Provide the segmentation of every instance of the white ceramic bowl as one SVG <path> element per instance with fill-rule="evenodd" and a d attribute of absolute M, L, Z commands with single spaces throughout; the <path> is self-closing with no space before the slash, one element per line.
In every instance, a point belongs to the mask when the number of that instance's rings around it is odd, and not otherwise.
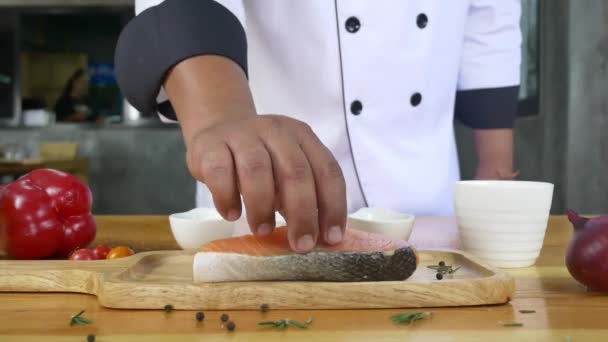
<path fill-rule="evenodd" d="M 246 213 L 242 213 L 244 214 L 235 222 L 235 227 L 233 235 L 234 236 L 250 235 L 252 233 L 246 218 Z M 280 213 L 275 212 L 275 226 L 277 227 L 286 226 L 286 221 Z"/>
<path fill-rule="evenodd" d="M 485 262 L 496 267 L 511 268 L 532 266 L 540 254 L 549 218 L 554 186 L 550 183 L 522 181 L 460 181 L 455 184 L 454 191 L 454 201 L 461 242 L 464 250 L 471 253 Z"/>
<path fill-rule="evenodd" d="M 179 246 L 183 249 L 196 249 L 205 243 L 213 240 L 232 237 L 234 229 L 234 223 L 229 221 L 224 220 L 217 210 L 213 208 L 196 208 L 186 212 L 171 214 L 169 218 L 172 233 Z"/>
<path fill-rule="evenodd" d="M 415 216 L 381 208 L 370 208 L 364 207 L 353 213 L 348 216 L 348 222 L 347 226 L 351 228 L 372 233 L 380 234 L 397 239 L 408 240 L 411 234 L 415 218 Z"/>

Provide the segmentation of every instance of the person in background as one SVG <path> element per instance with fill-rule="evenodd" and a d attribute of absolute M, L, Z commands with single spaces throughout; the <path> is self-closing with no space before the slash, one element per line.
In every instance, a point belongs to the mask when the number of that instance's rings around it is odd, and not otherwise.
<path fill-rule="evenodd" d="M 87 99 L 89 85 L 88 84 L 88 78 L 83 68 L 79 68 L 69 79 L 60 98 L 57 101 L 55 107 L 56 118 L 58 122 L 80 122 L 97 121 L 97 116 L 92 111 Z"/>

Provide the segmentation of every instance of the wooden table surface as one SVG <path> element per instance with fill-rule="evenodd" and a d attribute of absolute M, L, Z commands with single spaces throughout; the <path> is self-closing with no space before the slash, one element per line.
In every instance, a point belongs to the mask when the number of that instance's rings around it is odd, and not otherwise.
<path fill-rule="evenodd" d="M 158 311 L 111 310 L 99 306 L 94 296 L 75 294 L 0 293 L 0 341 L 86 341 L 86 334 L 95 333 L 98 341 L 204 341 L 225 340 L 266 341 L 284 339 L 299 341 L 375 341 L 462 341 L 608 341 L 608 294 L 588 292 L 571 278 L 564 266 L 565 247 L 572 235 L 570 225 L 564 217 L 551 217 L 541 256 L 535 267 L 509 270 L 516 280 L 516 294 L 508 305 L 432 309 L 432 319 L 419 321 L 412 325 L 396 325 L 389 320 L 390 315 L 398 312 L 422 310 L 346 310 L 316 311 L 245 311 L 229 312 L 230 317 L 237 323 L 236 331 L 228 332 L 220 326 L 220 312 L 206 311 L 205 323 L 197 323 L 192 311 L 175 311 L 169 314 Z M 173 249 L 178 248 L 171 235 L 167 216 L 98 216 L 98 242 L 115 244 L 130 243 L 137 251 Z M 453 220 L 422 218 L 417 221 L 412 239 L 420 243 L 430 242 L 454 244 L 457 235 Z M 286 318 L 305 320 L 311 315 L 315 322 L 306 330 L 291 328 L 281 332 L 255 325 L 259 320 Z M 92 325 L 70 327 L 68 323 L 71 315 L 83 309 L 87 310 L 85 316 L 93 321 Z M 523 323 L 523 327 L 506 327 L 499 325 L 499 321 Z M 535 310 L 535 313 L 520 314 L 519 310 Z"/>

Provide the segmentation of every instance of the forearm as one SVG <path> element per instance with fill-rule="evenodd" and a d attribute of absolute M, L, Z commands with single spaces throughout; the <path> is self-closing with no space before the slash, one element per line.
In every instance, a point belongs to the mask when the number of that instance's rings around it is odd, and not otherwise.
<path fill-rule="evenodd" d="M 181 125 L 186 145 L 190 143 L 195 135 L 202 130 L 212 126 L 229 116 L 236 117 L 256 114 L 255 108 L 245 73 L 242 68 L 228 58 L 212 55 L 205 55 L 189 58 L 179 63 L 168 72 L 164 84 L 165 89 Z"/>
<path fill-rule="evenodd" d="M 513 129 L 473 129 L 477 161 L 476 179 L 512 179 L 518 174 L 513 169 Z"/>
<path fill-rule="evenodd" d="M 123 94 L 130 104 L 138 110 L 147 113 L 157 112 L 166 118 L 180 121 L 187 144 L 194 134 L 216 122 L 219 116 L 237 112 L 242 113 L 255 113 L 247 83 L 247 45 L 245 31 L 238 18 L 218 2 L 211 0 L 192 1 L 188 0 L 163 1 L 156 6 L 149 6 L 130 21 L 122 31 L 117 43 L 115 55 L 116 78 Z M 170 101 L 161 100 L 167 95 Z"/>

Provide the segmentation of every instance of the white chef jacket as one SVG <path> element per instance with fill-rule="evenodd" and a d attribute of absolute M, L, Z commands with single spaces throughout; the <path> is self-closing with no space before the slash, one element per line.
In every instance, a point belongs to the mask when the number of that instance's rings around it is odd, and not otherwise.
<path fill-rule="evenodd" d="M 521 55 L 520 0 L 383 0 L 316 0 L 296 1 L 274 0 L 217 0 L 239 18 L 247 34 L 250 87 L 259 113 L 283 114 L 308 123 L 339 162 L 346 180 L 349 213 L 363 206 L 381 207 L 419 215 L 449 215 L 453 214 L 452 185 L 460 178 L 453 125 L 455 95 L 457 90 L 464 90 L 518 86 Z M 213 206 L 211 195 L 203 183 L 197 183 L 197 206 Z M 137 14 L 163 0 L 136 0 Z M 158 102 L 168 99 L 161 89 Z"/>

